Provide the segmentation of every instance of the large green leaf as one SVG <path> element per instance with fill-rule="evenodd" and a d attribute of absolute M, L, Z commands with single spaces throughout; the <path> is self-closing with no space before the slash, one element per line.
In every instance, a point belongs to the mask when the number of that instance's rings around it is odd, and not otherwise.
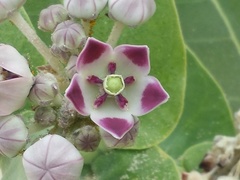
<path fill-rule="evenodd" d="M 170 180 L 179 180 L 181 179 L 176 165 L 172 159 L 165 153 L 159 148 L 155 147 L 145 150 L 138 151 L 134 150 L 117 150 L 106 153 L 100 156 L 93 162 L 92 169 L 94 173 L 94 177 L 99 180 L 114 179 L 118 179 L 125 180 L 123 179 L 140 180 L 161 180 L 165 179 Z"/>
<path fill-rule="evenodd" d="M 195 144 L 205 141 L 212 141 L 213 137 L 218 134 L 227 135 L 233 135 L 234 133 L 233 120 L 232 115 L 224 94 L 219 86 L 208 71 L 204 67 L 196 56 L 188 48 L 187 59 L 187 82 L 185 104 L 183 113 L 179 123 L 177 127 L 174 131 L 161 145 L 162 148 L 169 153 L 172 157 L 179 157 L 186 149 Z"/>
<path fill-rule="evenodd" d="M 178 10 L 185 40 L 187 44 L 196 54 L 222 87 L 230 103 L 233 112 L 237 110 L 240 106 L 240 78 L 239 74 L 240 60 L 240 20 L 239 22 L 240 14 L 240 1 L 238 0 L 176 0 Z"/>

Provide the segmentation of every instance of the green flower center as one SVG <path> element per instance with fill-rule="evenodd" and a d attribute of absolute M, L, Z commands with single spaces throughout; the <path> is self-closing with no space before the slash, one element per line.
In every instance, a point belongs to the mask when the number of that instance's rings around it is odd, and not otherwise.
<path fill-rule="evenodd" d="M 103 86 L 106 93 L 110 95 L 117 95 L 121 93 L 125 87 L 125 84 L 122 76 L 121 75 L 111 74 L 112 75 L 107 75 L 105 79 L 104 78 Z"/>

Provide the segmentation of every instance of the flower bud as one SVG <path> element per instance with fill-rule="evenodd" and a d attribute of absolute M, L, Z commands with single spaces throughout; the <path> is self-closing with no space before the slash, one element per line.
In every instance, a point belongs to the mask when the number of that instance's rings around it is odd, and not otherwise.
<path fill-rule="evenodd" d="M 74 108 L 71 102 L 65 99 L 66 100 L 63 100 L 61 108 L 59 110 L 58 124 L 60 127 L 65 129 L 66 128 L 70 127 L 75 121 L 78 115 L 78 114 Z"/>
<path fill-rule="evenodd" d="M 77 129 L 74 133 L 74 144 L 77 148 L 78 150 L 82 151 L 91 152 L 96 150 L 99 144 L 101 139 L 100 136 L 99 131 L 93 126 L 87 125 Z"/>
<path fill-rule="evenodd" d="M 59 60 L 63 60 L 64 65 L 66 62 L 70 57 L 71 53 L 69 52 L 62 51 L 58 46 L 55 45 L 57 44 L 53 44 L 50 49 L 52 54 L 57 57 L 61 59 Z"/>
<path fill-rule="evenodd" d="M 50 73 L 41 73 L 36 76 L 34 84 L 31 90 L 29 95 L 29 99 L 39 105 L 49 105 L 57 96 L 59 92 L 59 89 L 57 81 L 55 77 Z"/>
<path fill-rule="evenodd" d="M 16 49 L 11 46 L 2 44 L 0 44 L 0 116 L 3 116 L 8 115 L 22 107 L 28 95 L 33 83 L 33 75 L 32 75 L 30 70 L 26 59 L 22 56 L 19 53 Z"/>
<path fill-rule="evenodd" d="M 78 151 L 69 141 L 62 137 L 58 135 L 48 135 L 35 143 L 26 150 L 23 155 L 23 164 L 27 178 L 30 180 L 41 179 L 57 179 L 76 180 L 80 178 L 81 171 L 83 166 L 83 159 L 81 155 Z"/>
<path fill-rule="evenodd" d="M 121 148 L 131 146 L 133 145 L 137 136 L 138 132 L 139 125 L 139 121 L 137 117 L 134 117 L 134 126 L 120 139 L 114 138 L 111 134 L 107 132 L 102 129 L 100 129 L 100 133 L 103 140 L 106 145 L 107 146 L 111 148 Z"/>
<path fill-rule="evenodd" d="M 56 111 L 51 107 L 50 106 L 46 107 L 44 106 L 39 106 L 35 111 L 35 113 L 34 118 L 36 122 L 44 126 L 49 126 L 51 125 L 56 121 L 57 117 Z"/>
<path fill-rule="evenodd" d="M 59 23 L 60 23 L 68 19 L 68 14 L 67 10 L 62 6 L 64 5 L 58 4 L 54 4 L 56 5 L 52 5 L 47 8 L 42 10 L 40 13 L 38 24 L 39 29 L 43 30 L 44 31 L 53 31 Z"/>
<path fill-rule="evenodd" d="M 68 11 L 70 15 L 71 16 L 75 18 L 79 18 L 87 20 L 91 20 L 95 19 L 98 15 L 103 9 L 106 5 L 107 4 L 107 0 L 90 0 L 92 1 L 86 0 L 64 0 L 64 6 Z"/>
<path fill-rule="evenodd" d="M 67 74 L 70 79 L 71 79 L 76 72 L 77 72 L 76 69 L 77 56 L 73 55 L 72 55 L 69 60 L 67 66 L 65 68 Z"/>
<path fill-rule="evenodd" d="M 4 155 L 8 157 L 12 157 L 16 156 L 19 152 L 24 146 L 26 142 L 28 134 L 27 127 L 26 129 L 25 125 L 20 117 L 14 115 L 10 115 L 8 116 L 1 116 L 0 119 L 0 154 Z"/>
<path fill-rule="evenodd" d="M 63 51 L 69 51 L 74 50 L 78 48 L 85 43 L 86 39 L 86 36 L 83 28 L 81 25 L 70 20 L 67 20 L 57 25 L 57 26 L 55 30 L 52 34 L 51 38 L 54 44 L 58 47 Z"/>
<path fill-rule="evenodd" d="M 148 20 L 154 13 L 156 9 L 156 5 L 154 0 L 110 0 L 108 1 L 109 11 L 109 17 L 110 17 L 126 25 L 131 26 L 136 26 L 142 24 Z"/>
<path fill-rule="evenodd" d="M 8 18 L 12 13 L 20 8 L 26 1 L 27 0 L 0 0 L 0 22 L 1 22 Z"/>

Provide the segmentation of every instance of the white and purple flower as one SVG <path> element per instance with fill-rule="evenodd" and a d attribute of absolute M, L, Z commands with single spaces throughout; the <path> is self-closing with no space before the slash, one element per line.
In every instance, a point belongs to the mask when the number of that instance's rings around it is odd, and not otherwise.
<path fill-rule="evenodd" d="M 169 97 L 167 93 L 163 88 L 158 80 L 152 76 L 148 76 L 150 69 L 149 50 L 147 46 L 127 45 L 121 45 L 113 49 L 110 45 L 99 41 L 93 38 L 88 38 L 85 46 L 78 58 L 76 66 L 77 72 L 73 77 L 71 83 L 66 91 L 66 96 L 73 104 L 76 109 L 81 115 L 88 116 L 99 126 L 104 130 L 111 134 L 114 138 L 121 139 L 134 125 L 134 116 L 140 116 L 145 114 L 167 101 Z"/>
<path fill-rule="evenodd" d="M 30 70 L 26 59 L 21 55 L 19 53 L 16 49 L 9 45 L 1 44 L 0 45 L 0 116 L 3 116 L 8 115 L 22 107 L 28 95 L 33 83 L 33 75 L 32 75 Z"/>

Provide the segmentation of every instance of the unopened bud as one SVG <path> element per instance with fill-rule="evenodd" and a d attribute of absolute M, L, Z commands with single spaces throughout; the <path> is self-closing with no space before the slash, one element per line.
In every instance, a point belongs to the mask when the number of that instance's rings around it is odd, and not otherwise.
<path fill-rule="evenodd" d="M 53 44 L 60 48 L 62 51 L 66 51 L 66 52 L 77 49 L 82 45 L 84 44 L 86 40 L 86 36 L 83 28 L 81 25 L 70 20 L 67 20 L 57 25 L 56 29 L 55 30 L 52 34 L 51 38 L 53 42 Z"/>
<path fill-rule="evenodd" d="M 61 128 L 65 128 L 64 129 L 69 127 L 74 123 L 76 119 L 78 114 L 74 108 L 72 104 L 73 103 L 69 103 L 71 102 L 69 101 L 65 99 L 66 100 L 63 100 L 61 108 L 59 110 L 58 124 Z"/>
<path fill-rule="evenodd" d="M 59 23 L 60 23 L 68 19 L 68 14 L 67 10 L 62 6 L 64 5 L 58 4 L 54 4 L 56 5 L 52 5 L 47 8 L 42 10 L 40 13 L 38 24 L 39 29 L 46 31 L 53 31 Z"/>
<path fill-rule="evenodd" d="M 74 135 L 74 145 L 81 151 L 91 152 L 96 150 L 99 144 L 101 139 L 100 136 L 99 131 L 94 126 L 86 125 L 76 130 L 73 135 Z"/>
<path fill-rule="evenodd" d="M 59 92 L 59 89 L 57 81 L 55 77 L 50 73 L 41 73 L 36 76 L 34 84 L 31 90 L 29 95 L 29 99 L 39 105 L 49 105 L 57 96 Z"/>
<path fill-rule="evenodd" d="M 4 21 L 6 19 L 10 16 L 11 16 L 11 14 L 20 8 L 26 1 L 27 0 L 0 0 L 0 22 Z"/>
<path fill-rule="evenodd" d="M 109 11 L 109 17 L 110 17 L 126 25 L 131 26 L 136 26 L 141 24 L 147 21 L 154 13 L 156 9 L 156 5 L 154 0 L 110 0 L 108 1 Z"/>
<path fill-rule="evenodd" d="M 1 116 L 0 119 L 0 154 L 4 155 L 8 157 L 12 157 L 16 156 L 26 143 L 27 138 L 28 134 L 27 127 L 26 129 L 25 125 L 22 120 L 19 116 L 11 115 L 7 116 Z"/>
<path fill-rule="evenodd" d="M 54 180 L 52 179 L 61 180 L 78 180 L 80 177 L 82 169 L 84 162 L 82 157 L 78 150 L 66 139 L 58 135 L 48 135 L 35 143 L 26 150 L 23 155 L 23 166 L 28 180 Z"/>
<path fill-rule="evenodd" d="M 66 62 L 70 57 L 71 53 L 69 52 L 62 51 L 56 44 L 53 44 L 50 49 L 51 49 L 51 53 L 55 56 L 60 58 L 60 60 L 63 59 L 64 60 L 63 63 L 67 63 Z"/>
<path fill-rule="evenodd" d="M 118 139 L 114 138 L 111 134 L 107 132 L 102 129 L 100 129 L 100 133 L 103 140 L 106 145 L 107 146 L 111 148 L 121 148 L 131 146 L 133 145 L 137 136 L 138 132 L 139 125 L 139 121 L 137 117 L 134 117 L 134 126 L 124 135 L 122 139 Z"/>
<path fill-rule="evenodd" d="M 64 6 L 68 11 L 70 15 L 71 16 L 75 18 L 79 18 L 87 20 L 91 20 L 96 18 L 98 15 L 103 9 L 106 5 L 107 4 L 107 0 L 90 0 L 92 1 L 86 0 L 64 0 Z"/>
<path fill-rule="evenodd" d="M 44 106 L 39 106 L 35 111 L 35 113 L 34 118 L 36 122 L 44 126 L 48 126 L 52 125 L 56 121 L 57 117 L 56 111 L 51 107 L 50 106 L 46 107 Z"/>

